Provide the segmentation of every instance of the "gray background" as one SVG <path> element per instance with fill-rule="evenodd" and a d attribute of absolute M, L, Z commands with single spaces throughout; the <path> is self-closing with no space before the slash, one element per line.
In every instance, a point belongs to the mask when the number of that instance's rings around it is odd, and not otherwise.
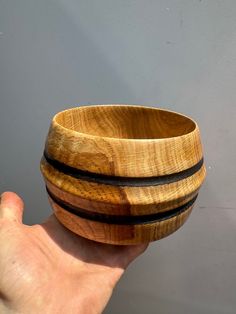
<path fill-rule="evenodd" d="M 49 207 L 39 169 L 39 164 L 50 120 L 55 113 L 65 108 L 80 104 L 107 103 L 133 103 L 163 107 L 190 115 L 198 121 L 202 134 L 208 176 L 192 215 L 184 227 L 168 238 L 152 244 L 146 253 L 132 264 L 120 282 L 105 312 L 114 314 L 123 313 L 166 313 L 218 314 L 236 312 L 236 152 L 235 144 L 236 134 L 236 118 L 236 4 L 235 0 L 130 1 L 26 0 L 0 0 L 0 165 L 1 169 L 0 182 L 1 191 L 9 189 L 18 192 L 25 200 L 25 222 L 30 224 L 42 221 L 51 211 Z"/>

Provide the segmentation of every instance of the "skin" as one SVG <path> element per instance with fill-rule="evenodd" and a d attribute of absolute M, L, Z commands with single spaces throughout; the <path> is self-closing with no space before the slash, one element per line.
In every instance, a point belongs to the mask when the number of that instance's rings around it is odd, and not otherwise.
<path fill-rule="evenodd" d="M 112 294 L 113 289 L 129 264 L 147 248 L 147 244 L 135 246 L 116 246 L 98 243 L 85 239 L 74 234 L 62 226 L 52 214 L 47 221 L 40 225 L 27 226 L 22 223 L 23 207 L 23 201 L 14 192 L 6 192 L 1 195 L 0 214 L 0 313 L 21 313 L 25 314 L 50 313 L 68 313 L 93 314 L 102 313 Z"/>

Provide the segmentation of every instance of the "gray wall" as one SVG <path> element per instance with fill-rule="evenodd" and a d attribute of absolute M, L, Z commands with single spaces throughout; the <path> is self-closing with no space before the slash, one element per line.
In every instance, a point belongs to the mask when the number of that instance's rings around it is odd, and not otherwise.
<path fill-rule="evenodd" d="M 163 313 L 167 314 L 188 313 L 220 314 L 236 312 L 236 150 L 236 104 L 236 1 L 224 0 L 126 1 L 34 0 L 0 0 L 0 162 L 1 171 L 0 182 L 1 191 L 8 189 L 18 192 L 25 200 L 25 222 L 30 224 L 42 221 L 51 212 L 46 197 L 44 187 L 38 166 L 50 120 L 55 113 L 65 108 L 79 104 L 102 103 L 135 103 L 163 107 L 190 115 L 198 121 L 202 132 L 208 176 L 192 215 L 184 227 L 169 238 L 152 244 L 146 253 L 131 265 L 115 291 L 113 298 L 105 312 L 114 314 L 123 313 Z"/>

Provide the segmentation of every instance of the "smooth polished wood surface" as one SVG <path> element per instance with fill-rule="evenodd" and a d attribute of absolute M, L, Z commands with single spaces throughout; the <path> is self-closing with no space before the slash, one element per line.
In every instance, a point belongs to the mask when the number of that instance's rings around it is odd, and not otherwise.
<path fill-rule="evenodd" d="M 194 166 L 202 157 L 202 150 L 198 126 L 192 120 L 179 114 L 163 110 L 138 106 L 107 105 L 105 106 L 86 106 L 67 110 L 59 113 L 54 117 L 49 131 L 46 148 L 48 155 L 61 162 L 79 169 L 92 172 L 110 175 L 133 177 L 149 177 L 175 173 Z"/>
<path fill-rule="evenodd" d="M 51 206 L 53 207 L 56 216 L 60 222 L 70 230 L 86 238 L 100 242 L 111 244 L 117 244 L 121 245 L 136 244 L 144 243 L 153 241 L 158 240 L 169 235 L 180 228 L 184 223 L 187 219 L 191 212 L 193 205 L 188 209 L 182 213 L 167 220 L 162 220 L 158 222 L 142 224 L 130 225 L 125 225 L 107 224 L 84 219 L 72 214 L 65 210 L 50 199 Z"/>
<path fill-rule="evenodd" d="M 59 113 L 53 118 L 45 147 L 45 154 L 41 162 L 41 169 L 49 194 L 50 202 L 58 219 L 68 228 L 74 232 L 90 239 L 106 243 L 121 244 L 133 244 L 156 240 L 168 235 L 178 229 L 185 221 L 189 215 L 198 192 L 206 174 L 203 159 L 199 130 L 197 124 L 189 118 L 179 114 L 155 108 L 125 105 L 99 105 L 74 108 Z M 133 216 L 138 223 L 132 224 L 125 223 L 125 219 L 131 221 Z M 184 207 L 173 216 L 172 211 Z M 158 220 L 149 222 L 153 217 Z M 102 221 L 96 221 L 97 217 Z"/>

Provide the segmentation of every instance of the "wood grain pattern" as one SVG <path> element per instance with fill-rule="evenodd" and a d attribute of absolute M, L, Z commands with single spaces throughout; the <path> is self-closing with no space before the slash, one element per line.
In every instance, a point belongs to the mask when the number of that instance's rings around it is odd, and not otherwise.
<path fill-rule="evenodd" d="M 173 217 L 150 223 L 132 225 L 126 224 L 121 225 L 104 223 L 82 218 L 69 212 L 63 208 L 63 202 L 91 213 L 96 213 L 100 215 L 136 216 L 161 214 L 163 216 L 168 215 L 168 211 L 179 207 L 191 201 L 197 194 L 206 175 L 198 126 L 195 122 L 188 118 L 179 114 L 155 108 L 125 105 L 99 105 L 74 108 L 59 113 L 53 118 L 45 146 L 45 156 L 41 161 L 41 169 L 48 191 L 57 199 L 63 201 L 58 203 L 49 198 L 55 213 L 59 220 L 71 230 L 85 237 L 101 242 L 117 244 L 129 244 L 157 240 L 177 230 L 184 222 L 190 213 L 193 206 Z"/>
<path fill-rule="evenodd" d="M 87 171 L 110 175 L 132 177 L 149 177 L 174 173 L 190 168 L 200 161 L 202 157 L 202 150 L 198 126 L 190 119 L 181 115 L 163 110 L 136 106 L 109 106 L 86 106 L 67 110 L 56 115 L 52 121 L 47 140 L 46 151 L 48 155 L 59 161 L 76 168 Z"/>
<path fill-rule="evenodd" d="M 199 170 L 200 170 L 203 164 L 203 158 L 195 165 L 190 168 L 181 171 L 177 173 L 169 174 L 160 176 L 146 177 L 140 177 L 142 178 L 135 177 L 131 177 L 111 176 L 84 171 L 67 165 L 49 157 L 45 151 L 44 153 L 44 157 L 49 164 L 55 169 L 61 172 L 74 178 L 79 179 L 84 181 L 95 182 L 101 184 L 119 186 L 130 186 L 134 187 L 145 186 L 154 186 L 168 184 L 179 181 L 189 177 L 195 174 Z"/>
<path fill-rule="evenodd" d="M 76 233 L 79 235 L 95 241 L 112 244 L 123 245 L 145 243 L 158 240 L 171 234 L 177 230 L 182 226 L 189 216 L 193 207 L 193 205 L 181 214 L 167 220 L 163 220 L 159 222 L 133 225 L 123 225 L 107 224 L 84 219 L 70 213 L 59 206 L 49 198 L 51 205 L 58 220 L 71 231 Z"/>
<path fill-rule="evenodd" d="M 198 195 L 196 195 L 186 203 L 178 207 L 171 208 L 167 211 L 158 212 L 139 215 L 119 215 L 103 213 L 99 213 L 96 211 L 87 210 L 83 208 L 73 205 L 68 202 L 63 200 L 54 194 L 46 187 L 47 192 L 52 201 L 65 210 L 81 218 L 94 221 L 99 222 L 110 224 L 123 225 L 132 225 L 143 224 L 165 220 L 166 220 L 178 215 L 193 205 Z"/>
<path fill-rule="evenodd" d="M 180 206 L 196 195 L 205 176 L 205 167 L 203 167 L 194 175 L 181 181 L 166 185 L 143 187 L 120 187 L 79 180 L 73 178 L 65 175 L 54 169 L 43 159 L 41 163 L 41 170 L 45 178 L 47 187 L 57 196 L 63 200 L 67 200 L 70 204 L 90 210 L 102 213 L 122 215 L 130 214 L 134 215 L 159 212 L 168 210 L 171 208 Z"/>

